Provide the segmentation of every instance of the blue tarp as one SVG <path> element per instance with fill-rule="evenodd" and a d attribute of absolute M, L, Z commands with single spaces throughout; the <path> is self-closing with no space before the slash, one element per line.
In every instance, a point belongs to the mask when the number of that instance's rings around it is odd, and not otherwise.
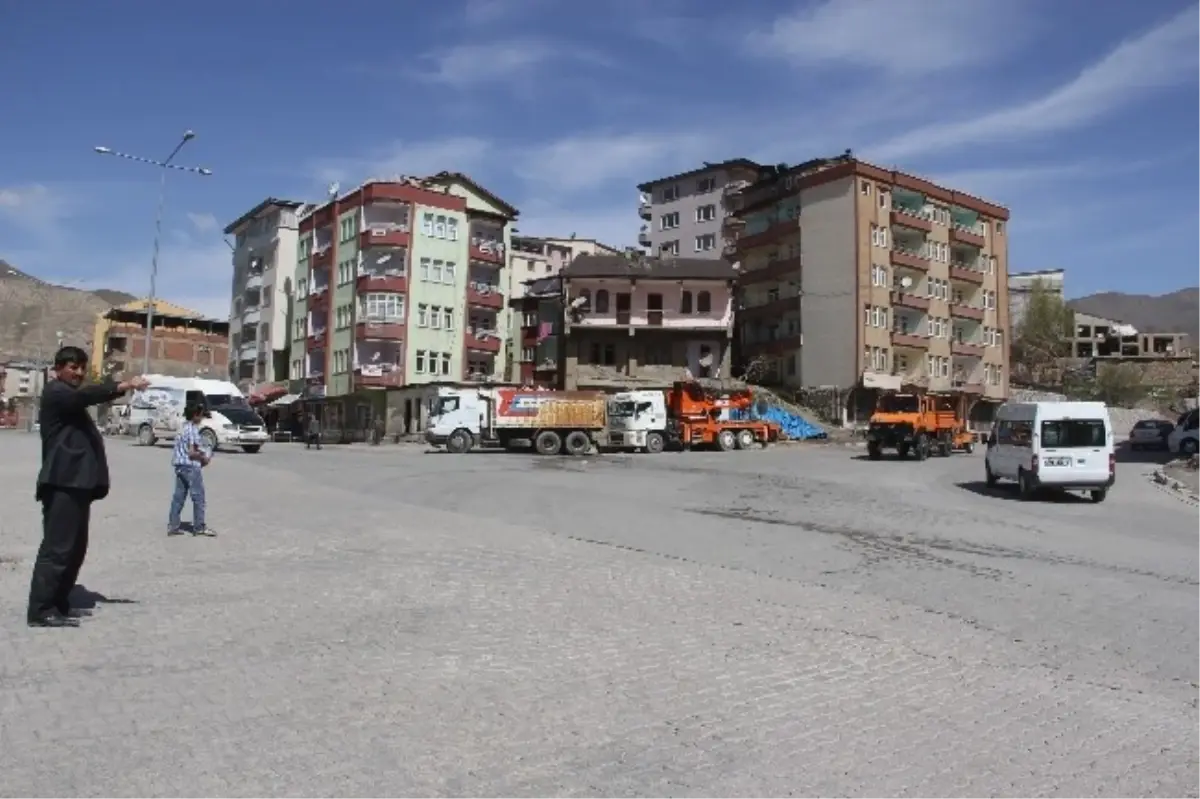
<path fill-rule="evenodd" d="M 828 437 L 825 430 L 798 415 L 773 404 L 767 398 L 766 403 L 767 407 L 760 413 L 758 408 L 736 414 L 735 418 L 741 418 L 758 419 L 775 423 L 780 426 L 786 439 L 794 440 L 823 439 Z"/>

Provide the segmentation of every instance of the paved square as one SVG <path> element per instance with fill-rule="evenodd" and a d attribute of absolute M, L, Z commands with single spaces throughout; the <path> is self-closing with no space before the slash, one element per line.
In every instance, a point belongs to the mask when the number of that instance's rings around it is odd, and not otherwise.
<path fill-rule="evenodd" d="M 257 456 L 221 454 L 206 473 L 216 540 L 164 536 L 171 481 L 168 451 L 109 442 L 115 490 L 93 510 L 92 548 L 80 583 L 106 598 L 78 630 L 30 630 L 24 626 L 24 604 L 40 518 L 33 497 L 36 439 L 0 433 L 0 556 L 20 559 L 0 566 L 0 791 L 5 795 L 944 795 L 1197 795 L 1197 511 L 1149 486 L 1130 463 L 1105 505 L 1068 501 L 1028 504 L 982 489 L 979 455 L 916 463 L 866 462 L 841 447 L 780 448 L 763 452 L 604 457 L 579 461 L 498 454 L 426 455 L 414 448 L 269 447 Z"/>

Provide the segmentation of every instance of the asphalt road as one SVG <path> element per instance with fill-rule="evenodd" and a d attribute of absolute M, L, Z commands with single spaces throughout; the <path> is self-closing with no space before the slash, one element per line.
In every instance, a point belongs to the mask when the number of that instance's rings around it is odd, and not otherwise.
<path fill-rule="evenodd" d="M 206 473 L 216 540 L 164 536 L 170 481 L 168 450 L 111 445 L 115 491 L 93 512 L 93 543 L 78 599 L 96 607 L 78 630 L 27 630 L 22 621 L 38 515 L 32 496 L 34 438 L 15 433 L 0 435 L 0 560 L 0 599 L 0 779 L 2 795 L 404 795 L 1197 795 L 1198 552 L 1196 510 L 1144 481 L 1147 463 L 1121 464 L 1116 487 L 1102 506 L 1070 498 L 1030 504 L 982 487 L 982 457 L 964 455 L 922 463 L 868 462 L 852 449 L 816 446 L 753 452 L 553 459 L 507 454 L 426 455 L 416 448 L 268 448 L 257 456 L 221 455 Z"/>

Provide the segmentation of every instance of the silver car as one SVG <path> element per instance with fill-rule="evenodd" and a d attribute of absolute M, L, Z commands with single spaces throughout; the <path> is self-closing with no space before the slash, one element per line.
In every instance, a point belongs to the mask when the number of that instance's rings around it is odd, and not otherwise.
<path fill-rule="evenodd" d="M 1135 450 L 1148 449 L 1167 449 L 1167 438 L 1175 426 L 1169 421 L 1158 419 L 1147 419 L 1137 422 L 1131 430 L 1129 436 L 1130 447 Z"/>

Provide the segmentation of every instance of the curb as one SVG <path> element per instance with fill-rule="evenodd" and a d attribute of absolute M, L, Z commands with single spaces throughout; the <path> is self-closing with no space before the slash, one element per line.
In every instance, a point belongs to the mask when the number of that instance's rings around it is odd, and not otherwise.
<path fill-rule="evenodd" d="M 1161 468 L 1157 468 L 1147 476 L 1152 485 L 1166 493 L 1173 495 L 1178 499 L 1192 505 L 1200 505 L 1200 497 L 1180 481 L 1170 476 Z"/>

